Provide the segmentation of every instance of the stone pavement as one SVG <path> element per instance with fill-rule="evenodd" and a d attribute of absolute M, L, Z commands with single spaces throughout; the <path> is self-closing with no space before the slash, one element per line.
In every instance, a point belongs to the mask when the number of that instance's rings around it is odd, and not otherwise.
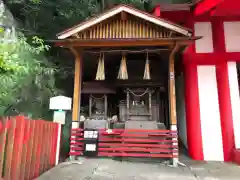
<path fill-rule="evenodd" d="M 232 164 L 213 162 L 206 163 L 204 162 L 198 162 L 184 159 L 183 162 L 186 166 L 186 167 L 181 166 L 176 168 L 167 165 L 167 163 L 139 162 L 120 161 L 106 158 L 104 159 L 88 159 L 82 158 L 77 161 L 71 161 L 62 163 L 57 166 L 49 171 L 40 176 L 37 180 L 219 180 L 240 180 L 240 166 Z"/>

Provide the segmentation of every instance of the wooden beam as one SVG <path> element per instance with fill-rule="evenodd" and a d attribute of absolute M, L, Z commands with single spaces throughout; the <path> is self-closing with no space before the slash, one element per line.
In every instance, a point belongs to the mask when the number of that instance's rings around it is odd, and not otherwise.
<path fill-rule="evenodd" d="M 119 39 L 99 40 L 79 40 L 75 39 L 71 40 L 55 41 L 57 43 L 54 45 L 58 46 L 62 46 L 69 47 L 75 46 L 84 48 L 99 47 L 129 47 L 133 46 L 137 47 L 148 46 L 174 46 L 175 42 L 178 42 L 179 45 L 188 45 L 194 43 L 195 39 L 177 38 L 164 38 L 162 39 Z"/>
<path fill-rule="evenodd" d="M 72 121 L 79 121 L 81 98 L 81 88 L 82 74 L 81 69 L 82 71 L 82 60 L 80 52 L 75 49 L 76 48 L 70 47 L 70 49 L 75 56 L 75 65 L 74 82 L 74 87 L 73 102 L 72 119 Z"/>
<path fill-rule="evenodd" d="M 178 50 L 180 45 L 176 44 L 173 49 L 170 55 L 169 60 L 169 97 L 170 113 L 170 125 L 175 125 L 177 124 L 176 109 L 176 103 L 175 86 L 175 76 L 174 63 L 175 57 L 174 59 L 175 54 Z"/>
<path fill-rule="evenodd" d="M 123 11 L 121 13 L 121 20 L 125 21 L 126 19 L 127 21 L 127 13 Z"/>

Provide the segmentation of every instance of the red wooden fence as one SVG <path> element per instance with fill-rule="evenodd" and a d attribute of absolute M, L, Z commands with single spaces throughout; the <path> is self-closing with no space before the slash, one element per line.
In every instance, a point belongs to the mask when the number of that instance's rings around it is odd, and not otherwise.
<path fill-rule="evenodd" d="M 177 131 L 167 130 L 154 130 L 132 129 L 113 129 L 112 132 L 108 132 L 104 129 L 99 130 L 98 152 L 98 156 L 123 157 L 144 157 L 167 158 L 178 158 L 178 148 L 177 135 Z M 70 145 L 70 155 L 83 155 L 83 129 L 76 128 L 72 130 L 71 140 Z"/>
<path fill-rule="evenodd" d="M 0 180 L 2 176 L 3 180 L 29 180 L 33 179 L 37 177 L 42 173 L 46 171 L 55 166 L 58 157 L 56 156 L 58 149 L 57 149 L 60 138 L 60 131 L 61 126 L 56 123 L 40 120 L 30 120 L 22 116 L 18 116 L 16 117 L 8 117 L 0 119 Z"/>

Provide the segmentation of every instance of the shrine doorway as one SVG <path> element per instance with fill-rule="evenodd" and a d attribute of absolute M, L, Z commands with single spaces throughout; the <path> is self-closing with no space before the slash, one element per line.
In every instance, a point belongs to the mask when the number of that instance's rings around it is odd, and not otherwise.
<path fill-rule="evenodd" d="M 83 64 L 84 68 L 82 76 L 83 84 L 81 102 L 81 114 L 88 117 L 90 111 L 96 115 L 95 111 L 97 108 L 95 103 L 100 103 L 98 107 L 102 106 L 100 111 L 104 111 L 104 107 L 108 111 L 104 113 L 109 117 L 112 117 L 116 115 L 123 124 L 128 118 L 134 120 L 145 120 L 156 121 L 159 127 L 168 129 L 170 128 L 169 115 L 168 71 L 169 63 L 169 50 L 164 48 L 152 50 L 148 47 L 137 48 L 129 50 L 126 56 L 127 62 L 128 79 L 124 80 L 118 79 L 118 74 L 120 67 L 123 48 L 121 51 L 113 50 L 104 50 L 104 68 L 106 76 L 104 81 L 96 81 L 99 53 L 93 50 L 85 51 L 83 55 Z M 148 56 L 150 69 L 150 79 L 144 79 L 144 72 L 146 61 L 146 56 Z M 127 90 L 129 94 L 129 105 L 133 112 L 132 112 L 131 117 L 127 117 L 126 112 L 127 100 Z M 105 99 L 104 95 L 107 95 L 107 104 L 104 103 Z M 151 91 L 151 101 L 149 101 L 149 91 Z M 149 113 L 149 107 L 153 110 Z M 90 102 L 92 108 L 89 109 Z M 91 101 L 89 98 L 91 95 Z"/>

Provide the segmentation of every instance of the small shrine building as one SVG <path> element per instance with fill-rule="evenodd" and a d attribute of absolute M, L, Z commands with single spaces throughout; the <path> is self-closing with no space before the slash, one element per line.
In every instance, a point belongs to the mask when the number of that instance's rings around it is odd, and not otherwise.
<path fill-rule="evenodd" d="M 98 105 L 105 112 L 96 112 L 104 117 L 116 115 L 121 122 L 142 120 L 147 121 L 153 121 L 164 125 L 164 128 L 178 131 L 178 139 L 186 147 L 191 158 L 196 160 L 217 161 L 232 161 L 240 147 L 240 110 L 238 67 L 238 61 L 240 61 L 240 21 L 240 14 L 235 7 L 240 7 L 239 3 L 233 6 L 225 1 L 216 1 L 216 3 L 210 3 L 211 0 L 204 0 L 192 5 L 157 5 L 152 14 L 141 11 L 126 5 L 118 5 L 99 15 L 83 22 L 58 34 L 56 45 L 70 49 L 75 56 L 75 67 L 72 123 L 73 127 L 79 127 L 80 115 L 80 107 L 83 103 L 85 94 L 90 98 L 85 102 L 92 107 L 93 101 L 98 102 L 99 94 L 103 95 L 104 102 Z M 93 116 L 93 109 L 89 108 L 88 115 Z"/>

